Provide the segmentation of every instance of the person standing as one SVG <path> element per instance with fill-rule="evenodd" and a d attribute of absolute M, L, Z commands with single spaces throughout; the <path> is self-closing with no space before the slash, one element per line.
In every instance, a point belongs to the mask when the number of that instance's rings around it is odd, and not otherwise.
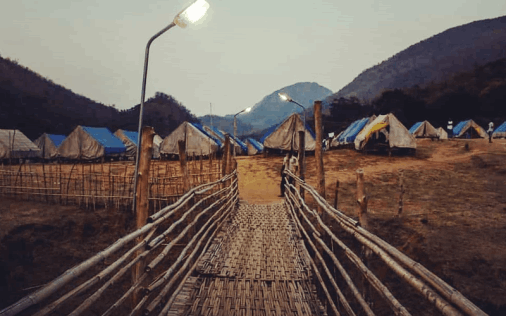
<path fill-rule="evenodd" d="M 494 124 L 495 123 L 491 122 L 489 124 L 489 130 L 488 128 L 487 132 L 489 136 L 489 143 L 492 143 L 492 136 L 494 129 Z"/>
<path fill-rule="evenodd" d="M 295 175 L 297 175 L 297 171 L 299 170 L 299 162 L 297 156 L 297 152 L 293 153 L 291 158 L 290 158 L 288 166 L 288 170 L 294 174 Z M 294 184 L 294 179 L 293 177 L 289 177 L 288 183 L 292 185 Z"/>
<path fill-rule="evenodd" d="M 450 119 L 448 122 L 447 128 L 448 138 L 448 139 L 453 138 L 453 121 Z"/>
<path fill-rule="evenodd" d="M 286 176 L 284 172 L 286 168 L 287 169 L 288 169 L 289 163 L 290 154 L 288 153 L 287 153 L 283 160 L 283 163 L 281 169 L 281 182 L 280 187 L 281 193 L 279 197 L 283 197 L 284 196 L 285 186 L 285 180 Z"/>

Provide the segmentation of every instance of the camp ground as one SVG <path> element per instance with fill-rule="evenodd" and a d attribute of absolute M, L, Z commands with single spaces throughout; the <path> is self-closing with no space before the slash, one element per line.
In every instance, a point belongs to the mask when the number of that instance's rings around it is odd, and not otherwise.
<path fill-rule="evenodd" d="M 57 135 L 44 133 L 38 138 L 33 143 L 41 150 L 40 157 L 44 159 L 53 159 L 58 157 L 58 148 L 67 136 L 63 135 Z"/>
<path fill-rule="evenodd" d="M 438 134 L 438 138 L 441 140 L 447 140 L 448 138 L 448 133 L 441 127 L 440 126 L 437 130 Z"/>
<path fill-rule="evenodd" d="M 35 158 L 40 156 L 40 149 L 29 139 L 19 130 L 0 129 L 0 159 L 5 159 L 14 158 L 18 159 Z"/>
<path fill-rule="evenodd" d="M 263 152 L 263 145 L 259 142 L 252 138 L 248 138 L 244 141 L 247 146 L 247 151 L 248 155 L 255 155 Z"/>
<path fill-rule="evenodd" d="M 224 146 L 225 138 L 225 132 L 215 127 L 203 126 L 203 128 L 207 133 L 215 138 L 219 139 L 222 144 L 222 148 Z M 236 153 L 237 154 L 241 154 L 246 152 L 247 148 L 245 144 L 244 144 L 239 140 L 235 138 L 231 135 L 228 136 L 230 136 L 230 140 L 234 147 L 235 147 Z"/>
<path fill-rule="evenodd" d="M 492 135 L 493 138 L 506 138 L 506 121 L 501 124 L 501 125 L 496 128 Z"/>
<path fill-rule="evenodd" d="M 284 151 L 299 150 L 299 140 L 298 131 L 304 131 L 303 122 L 298 113 L 294 113 L 279 124 L 272 127 L 266 132 L 260 141 L 264 145 L 264 150 L 269 149 L 276 149 Z M 315 134 L 306 122 L 305 131 L 305 147 L 306 151 L 315 151 Z"/>
<path fill-rule="evenodd" d="M 355 121 L 351 124 L 342 132 L 336 137 L 332 141 L 330 145 L 332 147 L 338 147 L 348 145 L 353 145 L 356 137 L 364 128 L 377 117 L 373 115 L 373 116 L 360 119 Z"/>
<path fill-rule="evenodd" d="M 463 121 L 456 125 L 453 129 L 453 137 L 456 138 L 487 138 L 488 136 L 484 129 L 472 120 L 465 120 L 467 121 Z"/>
<path fill-rule="evenodd" d="M 438 132 L 436 128 L 427 121 L 416 122 L 409 130 L 409 133 L 416 137 L 417 138 L 438 138 Z"/>
<path fill-rule="evenodd" d="M 414 136 L 410 134 L 406 127 L 391 113 L 386 115 L 380 115 L 357 135 L 355 141 L 355 150 L 387 148 L 389 151 L 394 148 L 399 149 L 403 148 L 406 149 L 416 149 L 416 140 Z"/>
<path fill-rule="evenodd" d="M 104 157 L 117 157 L 124 156 L 127 149 L 121 140 L 114 135 L 108 128 L 102 127 L 93 127 L 79 126 L 75 128 L 61 144 L 58 149 L 58 154 L 63 158 L 69 159 L 92 160 Z"/>
<path fill-rule="evenodd" d="M 189 155 L 208 155 L 216 152 L 221 148 L 222 144 L 220 140 L 208 134 L 200 124 L 192 123 L 185 121 L 163 140 L 160 146 L 160 154 L 165 155 L 179 155 L 178 141 L 186 141 L 186 153 Z"/>

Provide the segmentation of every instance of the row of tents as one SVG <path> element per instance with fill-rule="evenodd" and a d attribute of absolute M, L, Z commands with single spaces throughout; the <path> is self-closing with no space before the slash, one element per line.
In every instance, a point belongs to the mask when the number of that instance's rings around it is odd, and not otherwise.
<path fill-rule="evenodd" d="M 57 157 L 88 160 L 117 156 L 134 157 L 137 150 L 138 133 L 119 129 L 114 134 L 104 127 L 93 127 L 79 126 L 67 136 L 61 135 L 44 134 L 32 143 L 20 130 L 0 130 L 0 159 L 13 158 L 39 158 L 52 159 Z M 358 150 L 364 149 L 367 144 L 385 146 L 391 148 L 416 148 L 416 138 L 425 137 L 447 139 L 448 135 L 443 128 L 436 128 L 427 121 L 417 122 L 408 130 L 394 115 L 390 114 L 369 117 L 357 120 L 331 140 L 330 147 L 351 146 Z M 286 151 L 298 151 L 300 146 L 298 132 L 305 130 L 305 151 L 314 151 L 316 143 L 314 133 L 308 125 L 304 124 L 299 114 L 294 113 L 278 124 L 270 128 L 259 141 L 252 138 L 241 140 L 229 134 L 230 140 L 238 155 L 255 155 L 267 149 Z M 198 123 L 184 122 L 164 139 L 156 134 L 153 143 L 153 158 L 158 158 L 162 155 L 178 155 L 178 141 L 186 140 L 186 151 L 188 155 L 206 155 L 223 150 L 226 133 L 215 127 L 204 126 Z M 457 124 L 453 130 L 453 137 L 487 137 L 486 131 L 470 119 Z M 506 121 L 493 132 L 493 138 L 506 138 Z"/>
<path fill-rule="evenodd" d="M 448 139 L 448 134 L 443 127 L 436 128 L 427 121 L 416 122 L 409 130 L 392 114 L 383 115 L 368 117 L 357 120 L 351 124 L 342 132 L 333 138 L 330 144 L 330 147 L 353 146 L 358 150 L 363 149 L 370 140 L 377 143 L 387 144 L 391 148 L 416 148 L 416 138 L 427 138 Z M 459 123 L 453 129 L 453 138 L 486 138 L 488 136 L 484 129 L 472 120 L 467 120 Z M 506 122 L 505 122 L 493 131 L 492 138 L 506 138 Z"/>

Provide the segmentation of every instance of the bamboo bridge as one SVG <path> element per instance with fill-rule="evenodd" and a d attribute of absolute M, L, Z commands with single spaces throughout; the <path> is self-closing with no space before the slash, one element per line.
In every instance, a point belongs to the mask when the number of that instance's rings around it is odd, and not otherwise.
<path fill-rule="evenodd" d="M 311 187 L 288 171 L 286 176 L 294 178 L 295 185 L 287 184 L 283 202 L 269 205 L 251 205 L 239 200 L 237 170 L 217 181 L 200 185 L 190 190 L 174 203 L 151 215 L 143 227 L 123 237 L 93 257 L 70 269 L 56 279 L 1 311 L 0 316 L 23 315 L 226 315 L 418 315 L 487 315 L 460 293 L 424 267 L 381 239 L 360 226 L 358 222 L 334 208 Z M 380 265 L 386 267 L 389 273 L 381 276 L 375 272 Z M 141 272 L 132 280 L 134 268 Z M 310 208 L 309 198 L 318 210 Z"/>

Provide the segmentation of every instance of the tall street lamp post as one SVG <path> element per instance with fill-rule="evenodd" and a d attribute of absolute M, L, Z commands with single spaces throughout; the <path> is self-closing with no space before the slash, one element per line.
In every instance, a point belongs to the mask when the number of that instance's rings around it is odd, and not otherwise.
<path fill-rule="evenodd" d="M 306 114 L 305 107 L 300 104 L 292 99 L 292 98 L 285 93 L 278 93 L 278 94 L 282 100 L 286 101 L 291 102 L 300 106 L 303 110 L 304 117 L 303 115 L 304 124 L 303 122 L 304 128 L 304 132 L 305 130 Z"/>
<path fill-rule="evenodd" d="M 136 156 L 136 161 L 134 175 L 133 202 L 133 206 L 134 214 L 136 211 L 136 199 L 138 176 L 138 172 L 142 137 L 141 137 L 143 118 L 143 114 L 145 94 L 147 74 L 148 67 L 149 51 L 150 46 L 153 41 L 165 32 L 176 25 L 180 26 L 181 28 L 185 28 L 190 23 L 195 23 L 203 17 L 210 5 L 204 0 L 197 0 L 177 14 L 174 19 L 170 24 L 150 38 L 146 45 L 144 66 L 142 87 L 138 129 L 138 138 Z"/>
<path fill-rule="evenodd" d="M 237 133 L 237 123 L 236 119 L 237 115 L 242 114 L 240 113 L 246 112 L 246 113 L 250 112 L 251 108 L 252 107 L 249 107 L 241 111 L 234 115 L 234 141 L 235 141 Z M 236 151 L 235 146 L 232 147 L 234 148 L 233 150 L 234 160 L 236 156 Z"/>

